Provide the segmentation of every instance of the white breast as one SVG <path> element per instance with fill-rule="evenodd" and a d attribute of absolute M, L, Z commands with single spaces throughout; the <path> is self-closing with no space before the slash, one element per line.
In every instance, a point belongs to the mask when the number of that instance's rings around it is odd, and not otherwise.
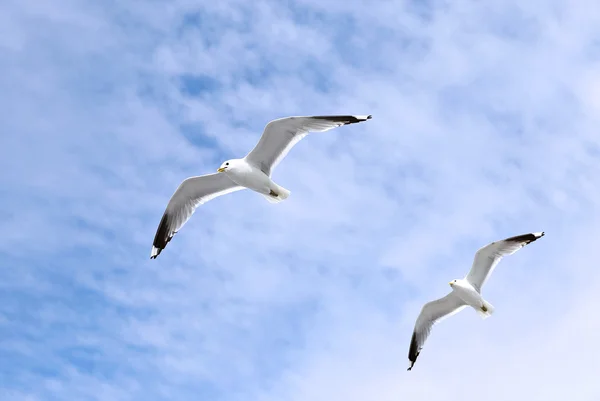
<path fill-rule="evenodd" d="M 269 193 L 270 183 L 270 178 L 259 169 L 249 164 L 245 163 L 242 166 L 240 162 L 240 165 L 236 165 L 234 169 L 227 170 L 226 172 L 229 178 L 237 184 L 262 193 Z"/>
<path fill-rule="evenodd" d="M 457 282 L 452 288 L 456 295 L 469 305 L 475 308 L 479 308 L 483 301 L 482 297 L 475 289 L 470 283 L 463 281 L 461 282 Z"/>

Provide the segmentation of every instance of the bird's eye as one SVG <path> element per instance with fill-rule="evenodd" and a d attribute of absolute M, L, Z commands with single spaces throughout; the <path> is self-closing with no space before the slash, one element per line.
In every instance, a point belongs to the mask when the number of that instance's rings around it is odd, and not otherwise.
<path fill-rule="evenodd" d="M 224 164 L 227 166 L 230 164 L 228 162 Z"/>

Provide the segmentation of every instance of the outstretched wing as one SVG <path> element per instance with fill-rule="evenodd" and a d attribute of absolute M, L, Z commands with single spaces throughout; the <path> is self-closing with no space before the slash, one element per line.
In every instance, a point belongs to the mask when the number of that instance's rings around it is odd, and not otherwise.
<path fill-rule="evenodd" d="M 526 245 L 544 236 L 544 232 L 536 232 L 512 237 L 491 243 L 479 249 L 476 253 L 472 267 L 465 279 L 480 293 L 484 284 L 489 277 L 496 266 L 503 257 L 514 253 Z"/>
<path fill-rule="evenodd" d="M 310 132 L 323 132 L 344 125 L 357 123 L 371 119 L 371 115 L 365 116 L 348 116 L 312 116 L 290 117 L 283 118 L 271 121 L 267 124 L 259 141 L 255 147 L 245 158 L 248 162 L 261 169 L 265 174 L 270 175 L 273 170 L 282 159 L 286 156 L 290 149 Z"/>
<path fill-rule="evenodd" d="M 408 370 L 411 370 L 415 363 L 433 326 L 440 321 L 462 310 L 467 304 L 452 292 L 444 297 L 434 301 L 425 304 L 422 309 L 420 314 L 417 319 L 412 336 L 408 356 L 410 363 Z"/>
<path fill-rule="evenodd" d="M 201 176 L 188 178 L 181 183 L 171 198 L 162 217 L 156 232 L 151 253 L 151 258 L 155 259 L 166 246 L 171 239 L 183 226 L 190 218 L 198 206 L 216 197 L 239 190 L 244 189 L 244 187 L 239 186 L 222 173 L 217 173 Z"/>

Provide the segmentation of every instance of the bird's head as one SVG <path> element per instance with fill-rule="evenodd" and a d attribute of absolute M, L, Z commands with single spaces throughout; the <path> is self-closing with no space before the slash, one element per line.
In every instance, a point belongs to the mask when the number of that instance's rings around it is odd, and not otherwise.
<path fill-rule="evenodd" d="M 450 280 L 449 284 L 452 288 L 453 287 L 459 282 L 457 281 L 459 280 L 455 279 L 451 281 Z"/>
<path fill-rule="evenodd" d="M 235 168 L 235 167 L 237 164 L 238 160 L 236 159 L 231 159 L 233 160 L 228 160 L 222 163 L 220 167 L 217 170 L 217 172 L 224 172 L 231 169 Z"/>

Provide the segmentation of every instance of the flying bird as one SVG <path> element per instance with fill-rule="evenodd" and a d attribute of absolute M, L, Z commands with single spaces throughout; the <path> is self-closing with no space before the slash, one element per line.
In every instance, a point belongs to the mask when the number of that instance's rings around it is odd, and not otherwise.
<path fill-rule="evenodd" d="M 456 279 L 449 282 L 452 291 L 444 297 L 428 303 L 424 305 L 416 322 L 410 344 L 408 357 L 409 363 L 409 372 L 415 363 L 433 326 L 440 321 L 459 312 L 467 306 L 471 306 L 484 319 L 492 315 L 494 307 L 482 297 L 481 292 L 483 285 L 487 280 L 496 266 L 504 256 L 513 254 L 526 245 L 544 236 L 544 232 L 536 232 L 512 237 L 491 243 L 479 249 L 476 253 L 471 270 L 464 279 Z"/>
<path fill-rule="evenodd" d="M 259 141 L 252 151 L 243 158 L 227 160 L 221 164 L 216 173 L 188 178 L 181 183 L 171 198 L 157 228 L 151 252 L 151 259 L 155 259 L 167 245 L 172 238 L 190 218 L 198 206 L 216 197 L 247 188 L 260 193 L 271 203 L 278 203 L 289 197 L 290 191 L 275 183 L 271 178 L 273 170 L 292 148 L 296 144 L 310 132 L 323 132 L 344 125 L 358 123 L 371 119 L 371 115 L 338 115 L 334 116 L 310 116 L 288 117 L 271 121 L 267 124 Z"/>

